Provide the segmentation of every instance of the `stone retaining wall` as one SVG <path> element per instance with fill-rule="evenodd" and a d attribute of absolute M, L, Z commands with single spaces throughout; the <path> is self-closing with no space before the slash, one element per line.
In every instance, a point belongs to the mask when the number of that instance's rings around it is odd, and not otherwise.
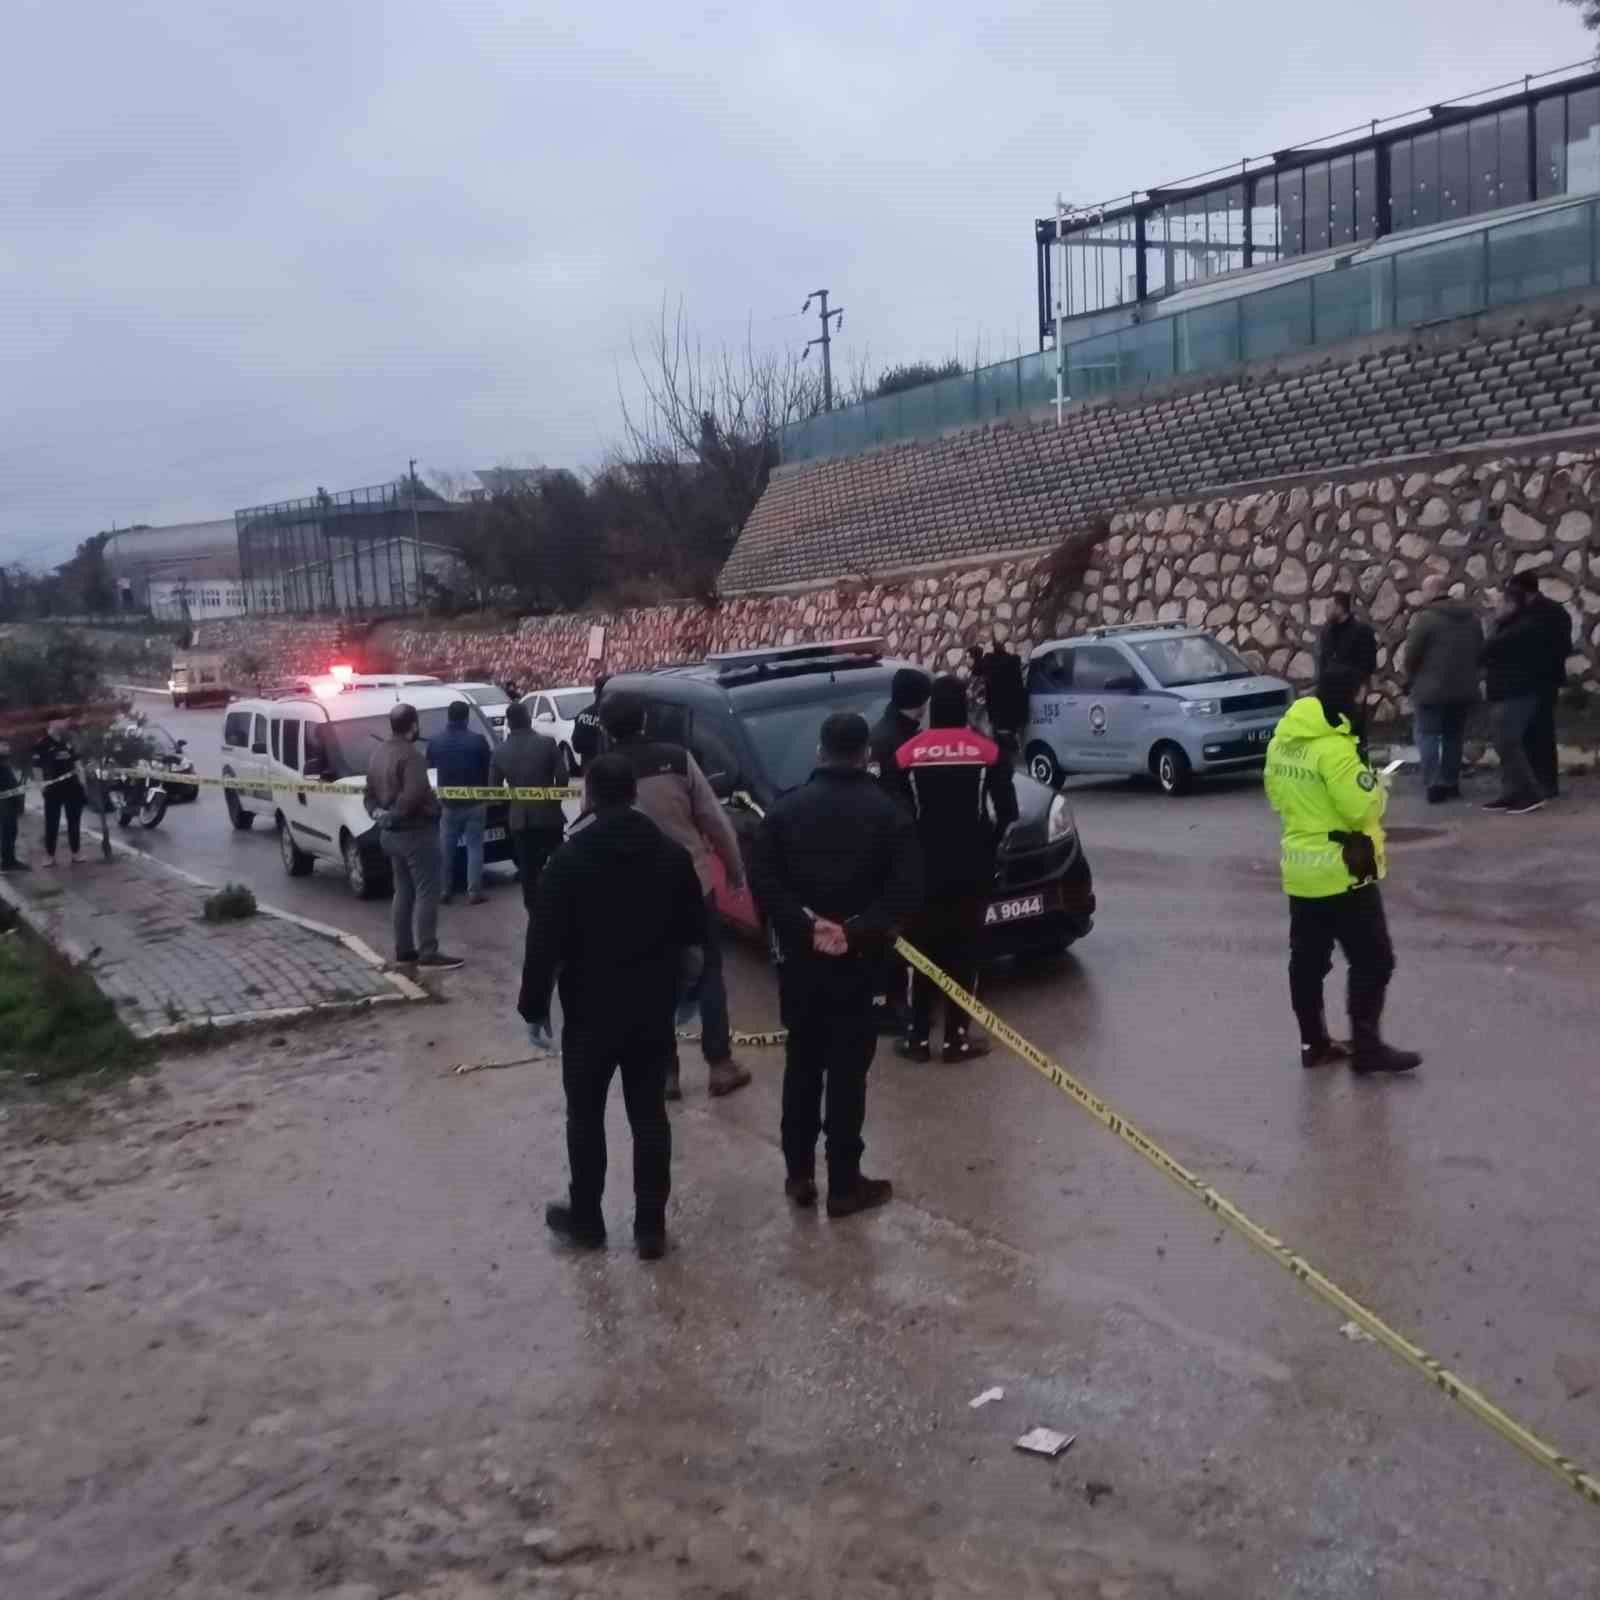
<path fill-rule="evenodd" d="M 587 682 L 594 670 L 587 653 L 591 625 L 607 627 L 605 664 L 613 671 L 698 659 L 709 652 L 859 635 L 883 636 L 892 652 L 939 668 L 954 667 L 973 641 L 1006 640 L 1022 653 L 1040 639 L 1097 625 L 1166 619 L 1207 626 L 1264 668 L 1305 685 L 1313 675 L 1316 638 L 1335 589 L 1356 591 L 1380 635 L 1380 667 L 1376 692 L 1384 716 L 1404 713 L 1399 647 L 1425 575 L 1441 574 L 1453 593 L 1493 605 L 1507 574 L 1534 569 L 1546 594 L 1566 605 L 1574 621 L 1573 680 L 1600 696 L 1600 444 L 1579 449 L 1472 455 L 1140 506 L 1117 513 L 1091 565 L 1053 623 L 1040 615 L 1043 555 L 968 564 L 879 584 L 836 583 L 804 592 L 734 598 L 714 610 L 691 604 L 526 620 L 517 628 L 477 634 L 412 626 L 387 636 L 398 665 L 450 677 L 484 672 L 533 686 Z M 253 622 L 203 625 L 203 643 L 225 649 L 253 648 L 270 659 L 272 675 L 325 669 L 342 645 L 335 624 Z"/>

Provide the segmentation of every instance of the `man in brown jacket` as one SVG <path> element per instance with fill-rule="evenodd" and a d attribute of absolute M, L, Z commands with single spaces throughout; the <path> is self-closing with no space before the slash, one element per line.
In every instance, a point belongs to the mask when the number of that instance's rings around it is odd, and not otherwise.
<path fill-rule="evenodd" d="M 644 704 L 635 694 L 613 691 L 601 703 L 601 718 L 613 753 L 625 757 L 634 771 L 637 788 L 636 806 L 670 838 L 689 851 L 707 902 L 707 932 L 699 1000 L 702 1027 L 701 1048 L 709 1070 L 709 1092 L 714 1097 L 728 1094 L 750 1083 L 751 1073 L 732 1057 L 726 990 L 713 894 L 712 856 L 721 860 L 730 890 L 737 893 L 745 884 L 745 870 L 738 840 L 731 824 L 694 757 L 681 746 L 644 737 Z M 682 1098 L 676 1061 L 667 1083 L 667 1099 Z"/>
<path fill-rule="evenodd" d="M 430 782 L 425 758 L 417 746 L 419 719 L 415 708 L 401 701 L 390 712 L 391 737 L 378 748 L 370 761 L 366 787 L 366 806 L 380 832 L 381 847 L 390 862 L 394 880 L 393 921 L 396 963 L 434 970 L 454 970 L 465 964 L 461 959 L 442 954 L 438 949 L 437 924 L 443 867 L 439 838 L 440 804 Z"/>

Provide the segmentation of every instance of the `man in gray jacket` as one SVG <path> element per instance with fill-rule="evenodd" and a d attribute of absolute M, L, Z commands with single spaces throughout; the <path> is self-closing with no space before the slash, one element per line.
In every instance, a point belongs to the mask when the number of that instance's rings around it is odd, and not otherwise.
<path fill-rule="evenodd" d="M 1422 583 L 1423 603 L 1411 620 L 1405 643 L 1405 666 L 1428 803 L 1460 798 L 1460 772 L 1464 735 L 1470 710 L 1479 700 L 1479 664 L 1483 643 L 1482 628 L 1475 610 L 1464 602 L 1447 598 L 1445 579 L 1432 574 Z"/>
<path fill-rule="evenodd" d="M 667 837 L 690 851 L 706 903 L 708 930 L 703 949 L 704 967 L 698 995 L 702 1026 L 701 1048 L 709 1070 L 709 1092 L 714 1097 L 728 1094 L 750 1083 L 751 1073 L 732 1057 L 725 982 L 713 895 L 712 858 L 720 859 L 730 890 L 737 892 L 745 883 L 744 860 L 733 827 L 696 760 L 683 746 L 646 738 L 644 703 L 633 693 L 611 691 L 601 703 L 601 719 L 612 753 L 624 757 L 634 772 L 637 788 L 636 805 Z M 667 1099 L 682 1098 L 676 1059 L 668 1076 Z"/>
<path fill-rule="evenodd" d="M 564 788 L 570 783 L 566 763 L 555 740 L 532 730 L 528 705 L 514 700 L 506 711 L 507 738 L 493 753 L 490 766 L 489 785 L 516 788 Z M 560 800 L 523 802 L 513 800 L 509 807 L 509 836 L 518 869 L 525 907 L 531 917 L 540 876 L 550 856 L 562 843 L 565 821 Z"/>
<path fill-rule="evenodd" d="M 437 923 L 443 868 L 439 836 L 440 803 L 430 783 L 426 761 L 418 747 L 419 721 L 415 707 L 400 701 L 390 711 L 391 737 L 377 748 L 370 761 L 365 793 L 366 805 L 380 831 L 381 846 L 391 865 L 394 880 L 393 927 L 397 963 L 435 970 L 454 970 L 464 965 L 462 960 L 439 953 Z"/>

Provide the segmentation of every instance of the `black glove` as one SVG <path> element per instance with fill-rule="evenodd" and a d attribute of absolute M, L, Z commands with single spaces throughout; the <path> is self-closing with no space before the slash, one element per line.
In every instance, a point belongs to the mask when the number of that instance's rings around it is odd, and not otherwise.
<path fill-rule="evenodd" d="M 1340 845 L 1343 860 L 1346 867 L 1356 881 L 1356 888 L 1378 880 L 1378 872 L 1375 845 L 1371 836 L 1363 832 L 1329 831 L 1330 840 Z"/>

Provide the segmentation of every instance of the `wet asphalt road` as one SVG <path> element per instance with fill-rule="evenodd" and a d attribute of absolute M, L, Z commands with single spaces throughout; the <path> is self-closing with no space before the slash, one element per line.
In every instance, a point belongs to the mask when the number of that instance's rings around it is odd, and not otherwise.
<path fill-rule="evenodd" d="M 1387 895 L 1399 960 L 1387 1031 L 1428 1056 L 1414 1081 L 1373 1082 L 1298 1070 L 1284 975 L 1286 920 L 1275 877 L 1275 831 L 1256 784 L 1217 786 L 1178 803 L 1124 783 L 1074 785 L 1073 797 L 1101 896 L 1098 928 L 1062 963 L 989 975 L 984 996 L 1018 1028 L 1335 1279 L 1587 1466 L 1600 1465 L 1600 1242 L 1595 1229 L 1596 932 L 1600 932 L 1600 792 L 1576 782 L 1561 806 L 1523 820 L 1423 807 L 1411 779 L 1390 811 L 1397 837 Z M 1281 1477 L 1287 1518 L 1344 1549 L 1370 1524 L 1423 1552 L 1406 1586 L 1288 1586 L 1259 1593 L 1588 1595 L 1600 1592 L 1600 1518 L 1381 1352 L 1337 1338 L 1337 1320 L 1280 1271 L 1257 1259 L 1019 1063 L 999 1057 L 972 1069 L 911 1069 L 880 1053 L 868 1115 L 869 1159 L 924 1216 L 1014 1251 L 1035 1300 L 1077 1314 L 1091 1306 L 1124 1328 L 1123 1365 L 1144 1375 L 1110 1409 L 1151 1456 L 1195 1460 L 1222 1446 L 1233 1469 L 1264 1484 Z M 387 951 L 386 907 L 355 902 L 331 869 L 288 880 L 269 830 L 233 834 L 215 790 L 129 841 L 204 877 L 245 881 L 267 902 L 357 933 Z M 451 992 L 491 1019 L 504 1007 L 503 1054 L 520 1053 L 513 1002 L 523 917 L 509 877 L 485 906 L 446 911 L 443 942 L 473 963 Z M 777 1053 L 761 1052 L 757 1087 L 717 1108 L 717 1120 L 775 1147 Z M 729 960 L 735 1026 L 776 1026 L 772 983 L 757 953 L 738 949 Z M 157 714 L 214 774 L 221 712 Z M 1261 1399 L 1247 1418 L 1219 1413 L 1217 1393 L 1239 1380 Z M 983 1387 L 962 1368 L 950 1381 Z"/>

